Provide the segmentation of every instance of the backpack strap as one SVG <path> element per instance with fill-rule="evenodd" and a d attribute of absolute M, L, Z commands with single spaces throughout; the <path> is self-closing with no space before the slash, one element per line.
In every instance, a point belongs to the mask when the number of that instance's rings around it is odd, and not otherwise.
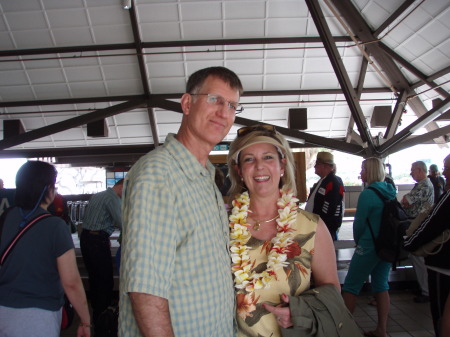
<path fill-rule="evenodd" d="M 367 188 L 375 192 L 380 199 L 384 202 L 384 201 L 388 201 L 390 199 L 388 199 L 377 189 L 373 187 L 369 187 Z"/>
<path fill-rule="evenodd" d="M 2 253 L 0 257 L 0 266 L 4 264 L 5 259 L 8 257 L 12 250 L 19 240 L 32 226 L 38 222 L 43 219 L 51 216 L 51 214 L 47 213 L 43 214 L 41 214 L 37 216 L 28 222 L 17 234 L 11 241 L 7 246 L 5 250 Z M 1 225 L 2 228 L 5 220 L 6 216 L 3 218 L 3 222 Z M 3 213 L 2 216 L 3 217 Z"/>
<path fill-rule="evenodd" d="M 10 207 L 9 207 L 4 210 L 0 217 L 0 241 L 1 243 L 1 238 L 4 224 L 6 217 L 8 213 L 13 207 L 14 206 Z"/>
<path fill-rule="evenodd" d="M 383 204 L 387 201 L 388 201 L 388 199 L 384 197 L 382 193 L 380 191 L 373 187 L 369 187 L 367 188 L 375 192 L 380 199 L 382 200 Z M 376 238 L 375 238 L 373 230 L 371 225 L 370 222 L 369 218 L 367 218 L 368 226 L 369 224 L 369 229 L 371 233 L 372 238 L 375 244 L 375 242 Z"/>

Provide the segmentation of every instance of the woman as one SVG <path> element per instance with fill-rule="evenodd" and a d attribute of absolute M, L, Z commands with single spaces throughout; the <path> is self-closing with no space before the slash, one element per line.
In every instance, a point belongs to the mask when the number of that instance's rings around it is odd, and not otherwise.
<path fill-rule="evenodd" d="M 378 318 L 377 328 L 373 331 L 365 332 L 365 336 L 371 336 L 386 337 L 386 331 L 390 300 L 388 290 L 389 290 L 388 279 L 391 264 L 380 259 L 376 254 L 373 240 L 368 223 L 370 222 L 376 238 L 379 232 L 384 203 L 376 193 L 367 187 L 376 189 L 385 197 L 390 200 L 396 197 L 396 192 L 392 185 L 385 182 L 385 175 L 383 163 L 377 158 L 369 158 L 363 161 L 360 175 L 363 182 L 367 188 L 359 195 L 353 228 L 354 239 L 357 246 L 353 255 L 343 287 L 343 297 L 347 307 L 353 314 L 356 304 L 356 298 L 369 275 L 371 275 L 371 284 L 375 295 Z"/>
<path fill-rule="evenodd" d="M 231 144 L 228 159 L 231 183 L 230 196 L 235 196 L 232 213 L 230 216 L 232 268 L 237 299 L 237 316 L 239 328 L 238 336 L 281 336 L 281 328 L 293 327 L 288 295 L 297 296 L 310 288 L 312 273 L 315 287 L 332 283 L 339 292 L 340 286 L 337 275 L 334 248 L 329 232 L 322 220 L 316 215 L 298 209 L 298 199 L 294 197 L 296 191 L 294 161 L 287 142 L 279 132 L 271 125 L 258 125 L 239 129 L 237 137 Z"/>
<path fill-rule="evenodd" d="M 54 216 L 45 217 L 47 213 L 47 208 L 52 202 L 56 192 L 55 185 L 57 173 L 53 166 L 45 162 L 29 161 L 20 168 L 16 176 L 15 207 L 8 209 L 2 217 L 4 221 L 0 241 L 0 253 L 2 257 L 0 272 L 0 336 L 5 337 L 34 336 L 51 337 L 60 336 L 61 318 L 65 292 L 80 318 L 81 322 L 76 333 L 78 337 L 90 337 L 90 318 L 84 288 L 77 267 L 73 242 L 64 220 Z M 8 255 L 3 254 L 16 235 L 28 226 L 35 217 L 43 217 L 22 234 L 14 246 L 8 249 Z"/>

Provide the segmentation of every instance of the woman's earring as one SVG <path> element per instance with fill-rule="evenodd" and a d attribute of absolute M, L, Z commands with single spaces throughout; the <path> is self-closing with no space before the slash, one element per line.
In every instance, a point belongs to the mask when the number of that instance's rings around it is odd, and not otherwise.
<path fill-rule="evenodd" d="M 284 173 L 281 173 L 281 177 L 285 176 L 284 175 Z"/>
<path fill-rule="evenodd" d="M 244 180 L 242 176 L 241 178 L 241 182 L 245 181 Z"/>

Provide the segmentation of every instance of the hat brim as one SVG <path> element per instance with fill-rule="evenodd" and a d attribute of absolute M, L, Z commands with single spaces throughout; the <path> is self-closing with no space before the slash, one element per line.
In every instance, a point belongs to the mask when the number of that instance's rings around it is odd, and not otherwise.
<path fill-rule="evenodd" d="M 267 136 L 256 136 L 243 146 L 234 154 L 233 159 L 237 164 L 239 156 L 239 155 L 241 151 L 250 146 L 257 144 L 263 143 L 267 143 L 275 146 L 283 158 L 285 157 L 286 149 L 275 139 L 271 137 Z"/>
<path fill-rule="evenodd" d="M 320 162 L 321 163 L 330 165 L 334 165 L 334 161 L 327 161 L 320 159 L 316 159 L 316 162 Z"/>

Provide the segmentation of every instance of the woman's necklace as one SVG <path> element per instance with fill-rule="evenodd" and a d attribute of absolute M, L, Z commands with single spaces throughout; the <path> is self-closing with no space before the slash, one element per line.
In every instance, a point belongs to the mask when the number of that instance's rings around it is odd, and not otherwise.
<path fill-rule="evenodd" d="M 234 278 L 235 288 L 240 292 L 252 293 L 254 290 L 269 287 L 271 282 L 276 276 L 276 271 L 280 268 L 288 265 L 287 258 L 287 254 L 293 241 L 293 233 L 294 229 L 291 226 L 295 223 L 298 212 L 298 200 L 293 194 L 291 190 L 280 189 L 280 197 L 277 202 L 278 211 L 279 215 L 275 218 L 277 223 L 277 234 L 271 241 L 271 248 L 267 255 L 268 260 L 266 269 L 257 273 L 253 270 L 255 261 L 250 260 L 249 252 L 251 248 L 246 245 L 251 237 L 249 229 L 250 225 L 246 222 L 249 211 L 250 199 L 248 192 L 237 195 L 235 200 L 232 203 L 233 206 L 232 213 L 229 218 L 230 222 L 230 247 L 232 262 L 232 271 Z"/>
<path fill-rule="evenodd" d="M 278 218 L 279 216 L 280 215 L 276 215 L 276 216 L 268 220 L 258 220 L 253 217 L 251 217 L 254 221 L 255 219 L 255 224 L 252 226 L 253 230 L 258 231 L 260 230 L 260 225 L 263 223 L 268 223 Z"/>

